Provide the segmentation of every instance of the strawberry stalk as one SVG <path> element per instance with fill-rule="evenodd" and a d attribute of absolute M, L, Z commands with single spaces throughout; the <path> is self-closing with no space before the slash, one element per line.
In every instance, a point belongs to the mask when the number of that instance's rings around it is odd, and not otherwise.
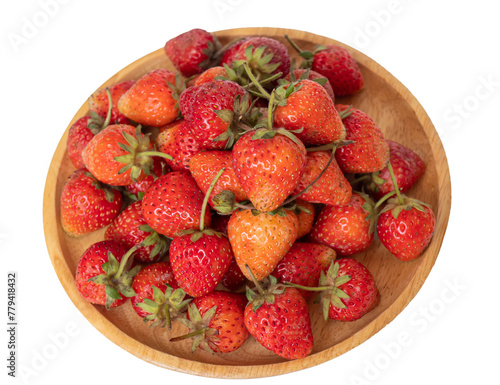
<path fill-rule="evenodd" d="M 209 187 L 205 195 L 202 205 L 200 224 L 200 230 L 202 233 L 205 229 L 205 225 L 204 220 L 206 209 L 208 205 L 208 201 L 211 194 L 215 186 L 215 185 L 222 174 L 225 170 L 225 168 L 222 168 L 216 175 L 209 186 Z"/>
<path fill-rule="evenodd" d="M 388 170 L 390 174 L 391 178 L 399 203 L 402 205 L 404 204 L 404 201 L 397 183 L 393 169 L 390 160 L 387 164 Z"/>
<path fill-rule="evenodd" d="M 101 131 L 108 126 L 111 120 L 113 104 L 112 103 L 112 96 L 109 88 L 106 88 L 105 91 L 107 95 L 108 101 L 108 109 L 106 117 L 104 121 L 101 116 L 93 111 L 90 112 L 91 118 L 88 122 L 87 125 L 91 132 L 96 135 Z"/>
<path fill-rule="evenodd" d="M 310 68 L 312 64 L 315 54 L 328 48 L 326 46 L 320 45 L 316 46 L 315 50 L 313 51 L 305 51 L 300 48 L 286 33 L 284 36 L 287 41 L 289 42 L 293 49 L 297 51 L 297 52 L 301 57 L 305 59 L 303 63 L 301 64 L 301 68 Z"/>

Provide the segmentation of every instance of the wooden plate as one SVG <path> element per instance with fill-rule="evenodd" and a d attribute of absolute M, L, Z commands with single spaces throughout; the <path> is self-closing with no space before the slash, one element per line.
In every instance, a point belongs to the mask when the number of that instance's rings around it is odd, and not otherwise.
<path fill-rule="evenodd" d="M 64 133 L 56 150 L 47 177 L 44 195 L 44 227 L 47 246 L 52 263 L 60 281 L 70 298 L 83 315 L 105 336 L 119 346 L 147 362 L 173 370 L 202 376 L 224 378 L 254 378 L 272 376 L 304 369 L 332 359 L 364 342 L 395 318 L 412 299 L 423 284 L 436 260 L 446 230 L 451 204 L 451 186 L 446 156 L 439 138 L 427 114 L 412 94 L 386 70 L 365 55 L 332 39 L 301 31 L 272 28 L 243 28 L 216 32 L 223 44 L 235 38 L 252 35 L 270 36 L 284 42 L 295 57 L 293 50 L 283 37 L 286 32 L 304 49 L 311 49 L 317 44 L 337 44 L 346 47 L 358 62 L 365 79 L 364 91 L 353 97 L 338 99 L 342 103 L 351 104 L 369 114 L 380 126 L 386 138 L 397 141 L 413 149 L 423 158 L 427 165 L 426 173 L 407 194 L 431 204 L 436 216 L 436 230 L 430 245 L 421 257 L 411 262 L 401 262 L 387 252 L 376 238 L 369 251 L 356 256 L 373 274 L 381 293 L 381 301 L 378 307 L 360 320 L 351 323 L 323 322 L 318 305 L 310 305 L 315 344 L 312 354 L 302 360 L 288 361 L 268 351 L 251 338 L 237 351 L 227 354 L 212 354 L 199 350 L 191 354 L 189 342 L 169 343 L 169 337 L 183 334 L 187 330 L 179 323 L 169 332 L 163 329 L 150 329 L 135 313 L 130 304 L 109 311 L 84 301 L 76 289 L 74 279 L 77 262 L 84 250 L 93 243 L 103 239 L 104 229 L 78 239 L 66 237 L 61 227 L 59 201 L 64 182 L 74 169 L 66 153 L 66 142 L 69 127 L 79 118 L 88 113 L 87 100 L 83 103 Z M 161 48 L 124 68 L 97 89 L 125 80 L 140 78 L 143 74 L 158 68 L 174 69 Z"/>

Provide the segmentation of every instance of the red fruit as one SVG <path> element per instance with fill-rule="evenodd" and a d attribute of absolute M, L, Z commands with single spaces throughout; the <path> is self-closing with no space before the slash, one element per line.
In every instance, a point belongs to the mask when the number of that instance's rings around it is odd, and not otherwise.
<path fill-rule="evenodd" d="M 68 134 L 67 142 L 66 146 L 67 146 L 68 155 L 73 165 L 77 168 L 84 168 L 85 166 L 82 157 L 82 152 L 86 145 L 91 141 L 94 136 L 94 134 L 88 126 L 89 120 L 91 123 L 92 119 L 90 116 L 85 116 L 78 119 L 70 128 Z"/>
<path fill-rule="evenodd" d="M 234 256 L 234 254 L 228 269 L 221 280 L 221 284 L 227 289 L 231 291 L 234 291 L 240 288 L 247 280 L 245 276 L 242 272 Z"/>
<path fill-rule="evenodd" d="M 229 267 L 233 256 L 230 243 L 225 235 L 218 234 L 211 230 L 206 230 L 202 232 L 190 233 L 173 238 L 170 247 L 170 260 L 175 277 L 180 287 L 189 295 L 193 297 L 199 297 L 214 291 Z"/>
<path fill-rule="evenodd" d="M 250 105 L 250 99 L 244 88 L 234 82 L 230 81 L 222 81 L 211 82 L 191 87 L 181 94 L 179 102 L 182 114 L 185 120 L 189 122 L 193 134 L 203 149 L 224 149 L 226 145 L 231 146 L 234 140 L 233 126 L 238 123 L 238 117 L 243 113 L 247 111 Z"/>
<path fill-rule="evenodd" d="M 331 143 L 336 140 L 344 139 L 346 134 L 344 126 L 340 117 L 335 108 L 332 100 L 323 86 L 312 80 L 305 79 L 293 84 L 294 90 L 286 99 L 286 105 L 281 106 L 279 105 L 275 108 L 273 125 L 276 127 L 282 127 L 290 131 L 302 130 L 294 134 L 307 146 L 318 146 Z M 285 90 L 292 85 L 284 86 Z"/>
<path fill-rule="evenodd" d="M 112 102 L 112 107 L 110 120 L 110 124 L 129 124 L 130 120 L 119 112 L 117 105 L 120 98 L 136 81 L 128 80 L 114 84 L 108 88 L 111 94 Z M 89 109 L 99 115 L 104 119 L 106 118 L 108 112 L 109 106 L 108 96 L 104 87 L 103 89 L 99 90 L 90 96 L 89 101 Z"/>
<path fill-rule="evenodd" d="M 274 270 L 271 275 L 275 277 L 281 282 L 289 282 L 303 286 L 314 287 L 318 285 L 320 277 L 322 271 L 328 268 L 335 259 L 336 255 L 335 251 L 331 248 L 327 246 L 316 244 L 301 242 L 296 242 L 284 257 L 280 261 Z M 298 289 L 305 299 L 309 299 L 313 293 L 309 291 Z"/>
<path fill-rule="evenodd" d="M 238 64 L 238 60 L 247 62 L 250 68 L 261 80 L 265 79 L 266 75 L 271 75 L 279 72 L 283 73 L 282 77 L 290 72 L 290 57 L 286 46 L 277 40 L 269 37 L 250 37 L 237 43 L 226 51 L 221 60 L 221 64 L 225 64 L 231 67 Z M 272 55 L 272 59 L 263 62 L 261 59 L 268 55 Z M 247 50 L 251 46 L 253 47 L 250 56 L 247 55 Z"/>
<path fill-rule="evenodd" d="M 78 262 L 75 278 L 77 289 L 84 299 L 91 303 L 99 305 L 104 305 L 108 308 L 116 307 L 124 304 L 128 298 L 135 294 L 130 286 L 133 278 L 138 271 L 140 267 L 138 266 L 128 271 L 125 268 L 119 276 L 118 271 L 121 264 L 126 264 L 133 260 L 130 258 L 132 250 L 127 251 L 127 246 L 114 241 L 101 241 L 91 245 L 83 254 Z M 103 266 L 103 264 L 107 264 L 106 272 Z"/>
<path fill-rule="evenodd" d="M 218 48 L 218 42 L 211 33 L 201 29 L 193 29 L 167 41 L 164 48 L 166 54 L 178 71 L 185 77 L 189 77 L 202 72 L 211 65 L 211 62 Z"/>
<path fill-rule="evenodd" d="M 297 214 L 299 225 L 298 233 L 296 238 L 299 239 L 308 234 L 309 234 L 312 229 L 315 217 L 316 210 L 314 205 L 312 203 L 304 201 L 299 198 L 296 200 L 296 204 L 301 207 L 309 211 L 309 213 L 301 209 L 295 210 Z"/>
<path fill-rule="evenodd" d="M 365 194 L 353 192 L 349 203 L 341 206 L 329 206 L 325 205 L 321 210 L 310 234 L 311 239 L 321 244 L 329 246 L 335 250 L 339 256 L 348 256 L 365 251 L 371 244 L 373 240 L 376 223 L 376 215 L 374 211 L 374 202 Z"/>
<path fill-rule="evenodd" d="M 214 78 L 218 76 L 220 76 L 227 77 L 228 75 L 224 67 L 220 66 L 216 66 L 216 67 L 209 68 L 199 75 L 194 82 L 194 85 L 197 86 L 202 84 L 211 82 L 215 80 Z"/>
<path fill-rule="evenodd" d="M 270 212 L 279 207 L 294 190 L 299 182 L 306 164 L 306 151 L 304 145 L 298 140 L 293 140 L 286 136 L 266 129 L 260 129 L 245 133 L 236 143 L 232 151 L 232 160 L 234 171 L 243 189 L 256 209 L 262 212 Z M 271 138 L 267 138 L 268 133 L 274 134 Z"/>
<path fill-rule="evenodd" d="M 223 234 L 227 235 L 227 228 L 229 220 L 231 216 L 229 215 L 220 215 L 215 212 L 215 213 L 212 214 L 211 227 L 213 229 Z"/>
<path fill-rule="evenodd" d="M 153 157 L 153 164 L 150 175 L 147 175 L 139 181 L 134 182 L 124 187 L 128 192 L 136 197 L 140 200 L 141 194 L 144 194 L 159 176 L 166 174 L 170 171 L 169 167 L 165 158 L 160 157 L 156 156 L 158 157 Z"/>
<path fill-rule="evenodd" d="M 247 302 L 245 295 L 220 291 L 216 291 L 193 300 L 189 307 L 188 314 L 188 318 L 182 321 L 190 330 L 189 337 L 194 335 L 192 347 L 193 352 L 199 347 L 209 352 L 224 353 L 229 353 L 234 351 L 240 347 L 245 342 L 249 335 L 244 322 L 244 309 Z M 178 341 L 187 338 L 188 336 L 181 336 L 171 339 L 171 341 Z"/>
<path fill-rule="evenodd" d="M 381 212 L 378 219 L 377 228 L 377 233 L 383 245 L 394 255 L 400 260 L 407 261 L 414 259 L 421 255 L 430 242 L 432 238 L 435 225 L 435 216 L 431 208 L 427 205 L 415 199 L 409 198 L 402 194 L 401 202 L 398 197 L 389 199 L 388 203 Z"/>
<path fill-rule="evenodd" d="M 390 152 L 390 161 L 395 174 L 396 181 L 398 186 L 403 193 L 409 190 L 412 185 L 424 175 L 426 169 L 426 165 L 420 156 L 408 148 L 398 143 L 391 140 L 386 140 L 389 146 Z M 369 186 L 374 195 L 377 200 L 381 198 L 386 194 L 394 190 L 394 188 L 388 168 L 386 167 L 372 176 L 372 182 Z"/>
<path fill-rule="evenodd" d="M 136 201 L 127 206 L 110 225 L 105 231 L 104 239 L 117 241 L 125 245 L 129 248 L 138 245 L 134 260 L 142 262 L 152 262 L 157 260 L 167 252 L 169 244 L 167 240 L 149 227 L 142 215 L 142 201 Z M 144 246 L 140 245 L 142 242 Z"/>
<path fill-rule="evenodd" d="M 95 231 L 104 227 L 111 223 L 118 216 L 122 203 L 122 197 L 120 192 L 103 185 L 96 180 L 86 169 L 82 168 L 73 172 L 68 179 L 63 187 L 60 202 L 62 227 L 67 234 L 71 236 L 80 236 Z"/>
<path fill-rule="evenodd" d="M 174 171 L 158 178 L 145 194 L 143 198 L 142 210 L 143 216 L 147 223 L 157 232 L 171 238 L 179 234 L 182 230 L 195 229 L 199 228 L 202 205 L 204 196 L 193 177 L 186 171 Z M 204 219 L 206 226 L 210 226 L 211 216 L 207 209 Z"/>
<path fill-rule="evenodd" d="M 158 326 L 171 328 L 172 322 L 185 314 L 186 309 L 190 299 L 185 300 L 185 293 L 178 286 L 169 263 L 167 262 L 157 262 L 143 268 L 134 278 L 131 288 L 135 291 L 136 295 L 131 298 L 132 307 L 140 317 L 144 318 L 144 322 L 152 321 L 151 326 Z"/>
<path fill-rule="evenodd" d="M 197 140 L 193 134 L 189 124 L 184 120 L 177 120 L 160 129 L 158 134 L 155 139 L 155 142 L 157 150 L 166 154 L 169 154 L 174 159 L 166 159 L 167 164 L 175 171 L 185 170 L 189 170 L 189 159 L 202 150 Z"/>
<path fill-rule="evenodd" d="M 121 97 L 118 102 L 118 108 L 119 112 L 134 122 L 149 126 L 158 127 L 164 126 L 176 119 L 179 114 L 176 96 L 179 92 L 175 73 L 164 69 L 157 69 L 146 74 L 142 77 L 128 90 Z"/>
<path fill-rule="evenodd" d="M 269 287 L 257 293 L 250 291 L 246 294 L 253 300 L 246 306 L 244 317 L 246 327 L 252 336 L 265 348 L 286 359 L 297 359 L 307 357 L 312 351 L 314 342 L 308 306 L 304 298 L 297 289 L 289 287 L 285 288 L 276 283 L 275 279 L 271 281 Z"/>
<path fill-rule="evenodd" d="M 289 210 L 280 209 L 280 212 L 275 214 L 265 213 L 260 213 L 255 210 L 247 210 L 235 211 L 231 216 L 228 226 L 228 236 L 236 261 L 242 272 L 248 279 L 252 278 L 246 267 L 248 266 L 257 280 L 261 280 L 268 276 L 291 247 L 297 238 L 298 224 L 298 220 L 296 214 Z"/>
<path fill-rule="evenodd" d="M 233 43 L 228 47 L 227 47 L 222 55 L 221 60 L 221 65 L 225 63 L 230 66 L 232 63 L 235 56 L 235 54 L 246 41 L 252 38 L 253 37 L 246 37 L 240 39 Z"/>
<path fill-rule="evenodd" d="M 335 102 L 335 96 L 331 85 L 328 79 L 324 76 L 315 71 L 308 69 L 303 69 L 299 68 L 295 69 L 284 78 L 285 80 L 290 81 L 306 79 L 319 81 L 318 83 L 322 85 L 325 89 L 332 100 L 332 102 Z M 294 79 L 291 79 L 291 74 L 293 73 Z"/>
<path fill-rule="evenodd" d="M 152 153 L 152 146 L 147 135 L 143 135 L 140 131 L 140 127 L 136 127 L 129 125 L 110 125 L 97 134 L 88 144 L 82 152 L 82 156 L 87 169 L 100 181 L 107 184 L 115 186 L 126 186 L 141 180 L 150 173 L 153 166 L 153 162 L 152 155 L 167 155 L 159 153 Z"/>
<path fill-rule="evenodd" d="M 335 45 L 328 45 L 326 49 L 318 51 L 314 56 L 311 69 L 327 77 L 331 85 L 336 96 L 341 96 L 352 95 L 358 92 L 363 88 L 364 82 L 362 74 L 356 61 L 345 48 Z"/>
<path fill-rule="evenodd" d="M 354 321 L 359 319 L 375 308 L 378 304 L 380 300 L 380 295 L 373 277 L 369 270 L 361 263 L 351 258 L 342 258 L 331 264 L 326 274 L 323 274 L 320 279 L 319 286 L 329 286 L 330 288 L 322 292 L 320 301 L 322 305 L 325 320 L 328 318 L 338 321 Z"/>
<path fill-rule="evenodd" d="M 248 199 L 246 193 L 242 188 L 236 176 L 232 166 L 232 153 L 228 151 L 213 150 L 200 152 L 191 158 L 189 164 L 190 171 L 204 195 L 208 191 L 209 187 L 217 173 L 223 168 L 226 169 L 217 181 L 210 195 L 208 202 L 210 206 L 215 207 L 212 198 L 224 190 L 234 192 L 236 203 Z"/>
<path fill-rule="evenodd" d="M 360 110 L 346 105 L 339 104 L 334 107 L 340 112 L 350 109 L 353 113 L 342 119 L 347 132 L 345 140 L 354 140 L 354 143 L 343 146 L 336 150 L 336 158 L 340 168 L 345 173 L 366 173 L 378 171 L 384 168 L 389 160 L 389 146 L 384 138 L 380 129 L 372 119 L 367 114 Z"/>
<path fill-rule="evenodd" d="M 308 191 L 300 195 L 300 199 L 313 203 L 320 203 L 328 205 L 342 205 L 348 203 L 352 194 L 352 187 L 342 172 L 334 159 L 333 159 L 326 171 L 314 184 Z M 307 152 L 307 163 L 302 176 L 293 194 L 297 194 L 303 190 L 312 183 L 327 165 L 331 156 L 331 152 L 323 151 Z"/>

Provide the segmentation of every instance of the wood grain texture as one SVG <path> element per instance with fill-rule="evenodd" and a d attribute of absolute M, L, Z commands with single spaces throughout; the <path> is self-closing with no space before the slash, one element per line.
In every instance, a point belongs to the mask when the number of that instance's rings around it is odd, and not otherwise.
<path fill-rule="evenodd" d="M 432 242 L 421 257 L 411 262 L 401 262 L 391 255 L 376 239 L 368 251 L 355 256 L 373 273 L 381 294 L 381 301 L 378 307 L 360 320 L 349 323 L 323 321 L 318 305 L 310 305 L 315 343 L 313 354 L 301 360 L 287 361 L 268 351 L 251 338 L 237 351 L 227 354 L 212 354 L 199 350 L 191 354 L 189 341 L 169 343 L 169 339 L 186 331 L 182 325 L 176 324 L 170 332 L 163 329 L 150 329 L 135 313 L 130 304 L 108 311 L 85 301 L 76 290 L 74 279 L 77 262 L 84 250 L 93 243 L 103 239 L 104 229 L 80 238 L 71 238 L 64 234 L 60 222 L 59 200 L 64 182 L 74 169 L 66 153 L 66 140 L 69 127 L 79 118 L 89 113 L 86 100 L 67 127 L 55 152 L 46 180 L 43 211 L 45 236 L 49 255 L 60 282 L 79 311 L 105 336 L 119 346 L 147 362 L 173 370 L 202 376 L 224 378 L 256 378 L 278 375 L 314 366 L 337 357 L 367 340 L 395 318 L 414 297 L 425 281 L 437 258 L 447 226 L 451 203 L 451 189 L 448 165 L 444 149 L 429 117 L 413 95 L 386 70 L 368 57 L 350 47 L 328 38 L 301 31 L 272 28 L 243 28 L 216 32 L 223 44 L 237 37 L 256 35 L 274 37 L 288 46 L 293 57 L 297 57 L 283 37 L 287 33 L 304 49 L 311 49 L 317 44 L 337 44 L 346 47 L 358 62 L 365 80 L 364 90 L 353 97 L 338 98 L 339 103 L 351 104 L 369 114 L 381 128 L 386 138 L 397 141 L 411 148 L 423 158 L 427 165 L 426 173 L 407 194 L 431 204 L 436 216 L 436 227 Z M 97 89 L 128 79 L 137 79 L 147 72 L 159 68 L 173 69 L 163 50 L 159 49 L 124 68 Z"/>

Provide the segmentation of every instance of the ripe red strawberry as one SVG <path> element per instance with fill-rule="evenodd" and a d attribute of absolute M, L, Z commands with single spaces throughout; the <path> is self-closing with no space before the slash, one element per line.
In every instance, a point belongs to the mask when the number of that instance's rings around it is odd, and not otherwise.
<path fill-rule="evenodd" d="M 164 48 L 166 55 L 170 59 L 177 70 L 185 77 L 189 77 L 202 72 L 214 63 L 216 51 L 220 48 L 217 38 L 207 31 L 200 29 L 192 29 L 177 36 L 167 41 Z"/>
<path fill-rule="evenodd" d="M 331 264 L 326 274 L 322 274 L 319 283 L 318 287 L 330 287 L 320 293 L 320 300 L 325 320 L 329 318 L 338 321 L 348 322 L 357 320 L 372 310 L 379 304 L 380 298 L 380 294 L 375 281 L 371 273 L 363 264 L 352 258 L 341 258 Z"/>
<path fill-rule="evenodd" d="M 300 199 L 314 203 L 320 203 L 328 205 L 342 205 L 348 203 L 352 194 L 352 187 L 342 172 L 334 159 L 333 159 L 326 171 L 314 184 L 308 191 L 300 195 Z M 323 151 L 307 152 L 307 163 L 302 176 L 293 194 L 297 194 L 303 190 L 312 183 L 327 165 L 331 156 L 331 152 Z"/>
<path fill-rule="evenodd" d="M 122 196 L 120 192 L 98 182 L 86 169 L 82 168 L 77 170 L 72 173 L 64 185 L 62 190 L 60 202 L 61 218 L 61 223 L 64 230 L 68 235 L 76 237 L 95 231 L 108 225 L 118 216 L 122 203 Z"/>
<path fill-rule="evenodd" d="M 294 190 L 299 182 L 306 164 L 306 151 L 304 145 L 298 140 L 294 140 L 276 131 L 263 128 L 255 131 L 250 131 L 244 134 L 236 143 L 232 151 L 232 160 L 234 171 L 243 189 L 256 209 L 262 212 L 270 212 L 279 207 Z"/>
<path fill-rule="evenodd" d="M 147 191 L 158 177 L 167 173 L 170 171 L 168 164 L 166 159 L 158 156 L 153 157 L 153 163 L 152 168 L 150 171 L 150 175 L 147 175 L 139 181 L 135 182 L 125 186 L 126 191 L 132 196 L 139 200 L 141 199 L 143 194 Z"/>
<path fill-rule="evenodd" d="M 167 252 L 169 244 L 168 240 L 150 228 L 146 222 L 142 215 L 142 202 L 140 200 L 132 203 L 123 210 L 110 225 L 106 230 L 104 237 L 107 240 L 113 240 L 122 243 L 128 247 L 138 246 L 135 256 L 135 261 L 146 262 L 153 262 L 159 259 Z"/>
<path fill-rule="evenodd" d="M 294 89 L 286 99 L 286 104 L 275 106 L 273 127 L 281 127 L 293 131 L 302 130 L 294 134 L 307 146 L 317 146 L 331 143 L 333 141 L 345 138 L 346 132 L 341 119 L 335 108 L 332 100 L 323 86 L 312 80 L 304 79 L 284 86 L 285 92 L 291 87 Z"/>
<path fill-rule="evenodd" d="M 120 113 L 133 121 L 147 126 L 160 127 L 165 125 L 171 122 L 177 118 L 179 114 L 178 101 L 178 95 L 180 92 L 180 84 L 174 73 L 165 69 L 157 69 L 146 74 L 138 80 L 122 95 L 118 102 L 118 109 Z"/>
<path fill-rule="evenodd" d="M 332 102 L 335 102 L 335 96 L 331 85 L 328 79 L 324 76 L 315 71 L 308 69 L 297 68 L 283 78 L 288 81 L 294 81 L 298 80 L 307 79 L 316 81 L 323 86 L 332 100 Z"/>
<path fill-rule="evenodd" d="M 197 86 L 202 84 L 211 82 L 215 80 L 214 78 L 220 76 L 227 77 L 228 75 L 225 68 L 222 66 L 214 66 L 216 67 L 209 68 L 202 73 L 198 76 L 196 78 L 193 85 Z"/>
<path fill-rule="evenodd" d="M 129 124 L 130 120 L 118 111 L 117 105 L 120 98 L 136 81 L 128 80 L 114 84 L 108 87 L 111 95 L 112 103 L 112 107 L 110 119 L 110 124 Z M 89 99 L 89 109 L 99 115 L 104 119 L 106 118 L 109 107 L 109 102 L 105 87 L 91 95 Z"/>
<path fill-rule="evenodd" d="M 77 289 L 84 299 L 91 303 L 99 305 L 104 305 L 108 308 L 116 307 L 124 304 L 130 296 L 136 295 L 131 286 L 131 284 L 134 276 L 139 272 L 140 265 L 128 270 L 133 261 L 133 256 L 134 248 L 127 251 L 127 246 L 114 241 L 101 241 L 91 245 L 82 255 L 78 262 L 75 278 Z"/>
<path fill-rule="evenodd" d="M 208 203 L 214 208 L 214 204 L 212 198 L 226 189 L 234 193 L 236 202 L 239 202 L 248 199 L 246 193 L 242 188 L 235 174 L 232 164 L 232 153 L 228 151 L 213 150 L 200 152 L 191 158 L 189 164 L 189 168 L 192 175 L 203 193 L 205 194 L 214 178 L 223 167 L 225 170 L 215 185 L 209 198 Z"/>
<path fill-rule="evenodd" d="M 298 209 L 295 210 L 297 214 L 299 225 L 298 233 L 296 238 L 299 239 L 310 233 L 312 229 L 315 217 L 316 211 L 315 207 L 312 203 L 304 201 L 299 198 L 296 201 L 296 205 L 299 206 Z"/>
<path fill-rule="evenodd" d="M 341 147 L 336 150 L 336 159 L 342 171 L 346 173 L 366 173 L 378 171 L 384 168 L 389 160 L 389 146 L 377 124 L 364 112 L 358 109 L 346 105 L 338 104 L 334 107 L 340 112 L 349 110 L 350 114 L 343 118 L 343 122 L 347 131 L 346 138 L 355 142 Z"/>
<path fill-rule="evenodd" d="M 401 192 L 407 192 L 412 185 L 424 175 L 426 168 L 426 164 L 419 155 L 407 147 L 391 140 L 386 140 L 389 146 L 390 152 L 390 160 L 395 174 L 396 180 Z M 386 194 L 394 190 L 394 188 L 387 166 L 379 172 L 374 173 L 371 178 L 371 183 L 368 184 L 370 190 L 374 195 L 377 200 L 382 198 Z"/>
<path fill-rule="evenodd" d="M 251 335 L 265 348 L 286 359 L 297 359 L 307 357 L 312 351 L 314 342 L 308 306 L 304 298 L 297 289 L 278 284 L 275 278 L 271 276 L 268 284 L 257 286 L 258 292 L 247 290 L 247 297 L 250 301 L 245 310 L 244 318 L 246 326 Z"/>
<path fill-rule="evenodd" d="M 188 171 L 175 171 L 159 177 L 143 196 L 142 212 L 144 218 L 151 228 L 159 233 L 171 238 L 179 234 L 182 230 L 195 229 L 199 228 L 200 224 L 200 218 L 204 196 L 191 175 Z M 210 212 L 206 210 L 204 219 L 205 225 L 209 227 L 211 219 Z"/>
<path fill-rule="evenodd" d="M 348 256 L 365 251 L 371 244 L 374 238 L 374 232 L 376 224 L 376 215 L 373 201 L 364 193 L 353 192 L 349 203 L 337 206 L 331 206 L 325 205 L 320 211 L 312 230 L 310 234 L 311 239 L 321 244 L 329 246 L 335 250 L 339 256 Z"/>
<path fill-rule="evenodd" d="M 170 340 L 173 341 L 178 341 L 189 337 L 193 337 L 192 351 L 194 352 L 198 347 L 210 352 L 223 353 L 229 353 L 234 351 L 240 347 L 247 339 L 249 335 L 244 322 L 244 311 L 247 301 L 244 295 L 222 291 L 215 291 L 201 297 L 195 298 L 189 306 L 187 319 L 179 320 L 191 330 L 188 335 L 177 337 Z"/>
<path fill-rule="evenodd" d="M 172 322 L 185 314 L 190 299 L 185 299 L 185 294 L 182 289 L 179 289 L 170 265 L 168 262 L 157 262 L 144 267 L 134 278 L 132 284 L 132 289 L 135 291 L 136 295 L 130 298 L 133 308 L 140 317 L 143 318 L 145 323 L 152 321 L 151 326 L 157 326 L 166 327 L 170 330 Z"/>
<path fill-rule="evenodd" d="M 244 88 L 232 81 L 221 80 L 207 83 L 191 87 L 181 94 L 179 102 L 181 111 L 184 119 L 190 123 L 191 129 L 200 146 L 204 149 L 224 149 L 226 146 L 231 147 L 235 139 L 234 135 L 235 128 L 238 123 L 238 117 L 248 111 L 250 104 L 250 99 Z"/>
<path fill-rule="evenodd" d="M 70 128 L 68 134 L 66 146 L 67 147 L 68 155 L 73 165 L 77 168 L 81 168 L 85 167 L 82 157 L 82 152 L 85 147 L 91 140 L 94 136 L 94 134 L 88 126 L 88 125 L 93 119 L 89 116 L 85 116 L 78 119 Z"/>
<path fill-rule="evenodd" d="M 83 160 L 88 170 L 100 181 L 107 184 L 115 186 L 124 186 L 129 185 L 133 182 L 139 181 L 151 173 L 153 165 L 152 155 L 168 157 L 167 154 L 152 151 L 153 147 L 149 140 L 149 136 L 141 133 L 140 128 L 129 125 L 110 125 L 96 135 L 83 150 L 82 155 Z"/>
<path fill-rule="evenodd" d="M 269 275 L 274 269 L 279 262 L 292 246 L 297 238 L 298 224 L 298 219 L 295 213 L 289 210 L 280 209 L 276 214 L 266 213 L 260 213 L 256 210 L 244 209 L 246 210 L 236 211 L 231 215 L 228 226 L 228 236 L 236 260 L 243 274 L 250 280 L 251 276 L 246 267 L 247 264 L 257 280 L 261 280 Z"/>
<path fill-rule="evenodd" d="M 357 62 L 346 48 L 336 45 L 318 46 L 312 51 L 303 51 L 285 34 L 286 39 L 299 54 L 299 55 L 305 59 L 301 66 L 303 68 L 310 68 L 315 71 L 328 78 L 331 85 L 336 96 L 343 96 L 352 95 L 360 91 L 364 85 L 363 77 Z"/>
<path fill-rule="evenodd" d="M 435 225 L 435 216 L 431 208 L 425 203 L 401 194 L 401 198 L 397 197 L 389 199 L 388 203 L 381 212 L 378 219 L 377 228 L 377 233 L 383 245 L 394 255 L 400 260 L 407 261 L 414 259 L 421 255 L 430 242 L 432 238 Z"/>
<path fill-rule="evenodd" d="M 296 242 L 284 257 L 280 261 L 274 270 L 271 275 L 275 277 L 281 282 L 289 282 L 303 286 L 316 287 L 319 282 L 321 272 L 329 267 L 336 257 L 335 251 L 331 248 L 327 246 L 316 244 L 301 242 Z M 309 291 L 298 289 L 305 299 L 309 299 L 313 293 Z"/>
<path fill-rule="evenodd" d="M 173 157 L 170 159 L 166 159 L 167 164 L 175 171 L 185 170 L 189 170 L 189 161 L 191 157 L 201 151 L 200 145 L 193 134 L 189 123 L 182 119 L 175 121 L 164 127 L 160 128 L 159 132 L 155 139 L 155 144 L 158 151 L 168 154 Z"/>
<path fill-rule="evenodd" d="M 290 57 L 286 46 L 276 39 L 258 36 L 259 37 L 250 37 L 237 43 L 228 49 L 221 58 L 221 65 L 225 64 L 231 67 L 236 67 L 242 64 L 242 62 L 246 62 L 252 71 L 260 80 L 264 80 L 271 75 L 281 72 L 283 77 L 290 72 Z"/>

